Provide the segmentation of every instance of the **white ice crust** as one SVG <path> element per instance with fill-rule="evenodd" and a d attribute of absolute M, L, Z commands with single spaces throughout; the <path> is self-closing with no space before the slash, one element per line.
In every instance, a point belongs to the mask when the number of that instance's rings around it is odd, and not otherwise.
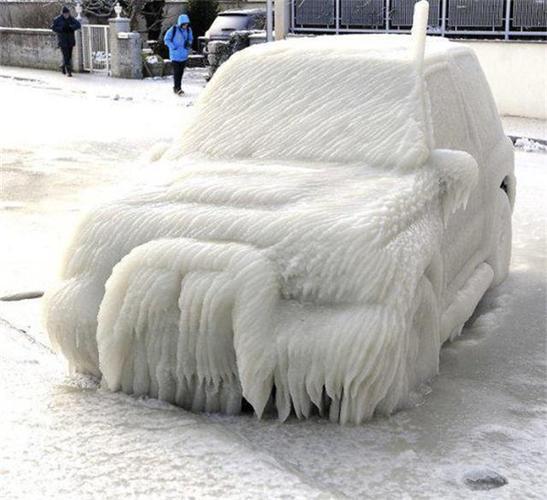
<path fill-rule="evenodd" d="M 190 123 L 170 156 L 174 157 L 196 152 L 219 158 L 254 158 L 258 159 L 356 162 L 382 167 L 413 167 L 424 162 L 428 156 L 427 127 L 421 96 L 421 84 L 406 44 L 388 37 L 380 37 L 362 47 L 363 37 L 347 36 L 334 40 L 330 35 L 311 39 L 294 40 L 255 46 L 235 54 L 210 83 L 197 104 L 199 119 Z"/>
<path fill-rule="evenodd" d="M 466 153 L 432 150 L 431 123 L 419 76 L 408 55 L 407 37 L 347 36 L 297 40 L 257 46 L 241 52 L 220 68 L 198 103 L 196 117 L 166 157 L 174 162 L 169 180 L 98 208 L 81 223 L 66 254 L 60 284 L 46 295 L 46 323 L 52 340 L 76 370 L 101 376 L 108 389 L 158 397 L 189 409 L 238 413 L 243 396 L 259 416 L 271 406 L 283 420 L 293 411 L 299 418 L 308 416 L 315 408 L 335 421 L 359 423 L 376 413 L 389 413 L 406 402 L 412 389 L 436 373 L 443 334 L 439 298 L 443 273 L 435 269 L 447 217 L 465 205 L 478 180 L 477 163 Z M 428 42 L 425 64 L 449 56 L 448 42 Z M 485 268 L 480 286 L 488 286 L 492 271 Z"/>

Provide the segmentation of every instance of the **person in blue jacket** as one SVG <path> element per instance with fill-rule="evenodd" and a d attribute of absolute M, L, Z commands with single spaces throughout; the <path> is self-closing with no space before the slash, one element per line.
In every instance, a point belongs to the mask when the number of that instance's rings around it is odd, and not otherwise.
<path fill-rule="evenodd" d="M 173 90 L 178 95 L 183 95 L 184 93 L 181 88 L 181 83 L 187 59 L 192 45 L 193 39 L 192 29 L 190 27 L 190 19 L 186 14 L 182 14 L 178 18 L 177 24 L 169 29 L 164 36 L 164 43 L 169 49 L 169 57 L 172 62 L 173 70 L 174 86 Z"/>
<path fill-rule="evenodd" d="M 64 6 L 63 7 L 60 15 L 54 19 L 51 28 L 57 34 L 58 40 L 58 46 L 61 50 L 63 58 L 63 63 L 61 67 L 62 72 L 70 77 L 72 76 L 72 52 L 75 45 L 75 37 L 74 33 L 81 28 L 80 22 L 72 16 L 68 7 Z"/>

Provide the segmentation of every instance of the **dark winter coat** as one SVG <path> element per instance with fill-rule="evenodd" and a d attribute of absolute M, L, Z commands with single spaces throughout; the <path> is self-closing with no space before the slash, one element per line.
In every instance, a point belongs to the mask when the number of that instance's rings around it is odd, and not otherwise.
<path fill-rule="evenodd" d="M 63 15 L 60 15 L 54 19 L 51 29 L 57 33 L 58 41 L 58 46 L 61 48 L 72 48 L 75 44 L 75 37 L 74 32 L 82 27 L 81 26 L 80 22 L 71 16 L 65 19 Z"/>

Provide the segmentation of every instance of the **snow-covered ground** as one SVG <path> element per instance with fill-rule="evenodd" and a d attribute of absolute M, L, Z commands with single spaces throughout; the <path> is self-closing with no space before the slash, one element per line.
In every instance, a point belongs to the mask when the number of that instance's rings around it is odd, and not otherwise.
<path fill-rule="evenodd" d="M 547 154 L 517 152 L 518 194 L 514 217 L 513 262 L 508 281 L 488 293 L 460 338 L 442 349 L 440 375 L 432 381 L 414 407 L 360 426 L 341 427 L 322 420 L 280 422 L 244 416 L 195 415 L 165 404 L 102 391 L 87 379 L 66 377 L 62 361 L 53 354 L 39 320 L 40 299 L 0 303 L 0 498 L 80 498 L 132 496 L 169 497 L 306 498 L 355 497 L 412 498 L 543 498 L 546 484 L 545 453 L 547 448 L 546 395 L 546 228 L 544 187 L 547 183 Z M 78 74 L 72 81 L 59 74 L 2 67 L 0 73 L 1 198 L 0 203 L 0 295 L 45 289 L 54 277 L 57 260 L 80 214 L 153 166 L 144 160 L 149 149 L 176 136 L 204 82 L 201 70 L 190 70 L 185 77 L 187 96 L 181 99 L 172 94 L 170 80 L 123 81 Z M 505 121 L 507 133 L 547 140 L 545 124 L 511 119 Z M 497 478 L 482 483 L 474 479 L 497 474 L 505 478 L 507 485 L 486 491 Z"/>
<path fill-rule="evenodd" d="M 504 128 L 507 135 L 512 136 L 524 137 L 531 140 L 547 141 L 547 121 L 543 120 L 508 116 L 503 118 Z"/>

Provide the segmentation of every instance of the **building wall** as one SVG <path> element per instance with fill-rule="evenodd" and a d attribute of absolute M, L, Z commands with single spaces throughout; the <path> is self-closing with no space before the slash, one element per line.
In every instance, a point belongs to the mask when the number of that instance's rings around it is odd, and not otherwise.
<path fill-rule="evenodd" d="M 500 114 L 542 119 L 547 119 L 547 43 L 536 42 L 467 41 L 458 42 L 473 48 L 479 59 L 491 87 Z"/>
<path fill-rule="evenodd" d="M 66 0 L 64 3 L 62 0 L 46 1 L 4 1 L 0 0 L 0 26 L 5 27 L 34 28 L 49 28 L 54 17 L 60 14 L 61 6 L 66 5 L 73 8 L 76 3 L 72 0 Z"/>
<path fill-rule="evenodd" d="M 60 51 L 57 46 L 57 35 L 48 29 L 0 28 L 0 65 L 18 66 L 42 69 L 58 70 L 61 63 L 61 56 Z"/>

